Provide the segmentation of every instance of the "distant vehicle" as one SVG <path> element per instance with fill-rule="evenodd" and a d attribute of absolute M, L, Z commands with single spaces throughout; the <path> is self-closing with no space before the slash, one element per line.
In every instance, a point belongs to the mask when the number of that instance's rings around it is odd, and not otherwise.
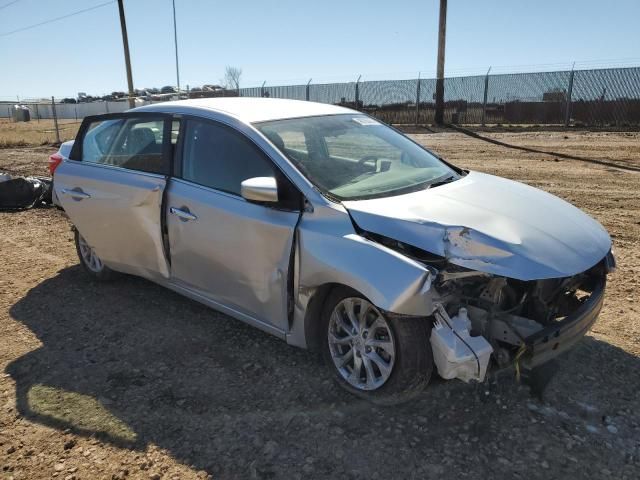
<path fill-rule="evenodd" d="M 117 272 L 142 276 L 299 346 L 321 350 L 339 385 L 353 393 L 376 402 L 391 403 L 410 398 L 426 386 L 435 368 L 442 378 L 482 381 L 489 366 L 534 368 L 573 346 L 592 327 L 602 307 L 607 275 L 615 266 L 609 235 L 598 222 L 563 200 L 521 183 L 455 167 L 395 130 L 362 113 L 338 106 L 280 99 L 220 98 L 153 104 L 123 113 L 86 117 L 75 141 L 62 144 L 54 171 L 54 194 L 75 226 L 76 247 L 82 267 L 96 280 L 108 280 Z"/>
<path fill-rule="evenodd" d="M 172 93 L 177 93 L 177 91 L 174 87 L 170 86 L 165 86 L 161 88 L 160 92 L 161 94 Z"/>
<path fill-rule="evenodd" d="M 223 86 L 218 85 L 206 84 L 202 86 L 202 91 L 216 91 L 225 90 Z"/>

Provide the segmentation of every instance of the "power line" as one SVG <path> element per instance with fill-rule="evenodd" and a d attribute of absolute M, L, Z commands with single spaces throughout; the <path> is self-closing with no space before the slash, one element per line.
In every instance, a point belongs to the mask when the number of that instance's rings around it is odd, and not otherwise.
<path fill-rule="evenodd" d="M 19 2 L 21 0 L 14 0 L 0 6 L 0 10 L 1 10 L 14 4 Z"/>
<path fill-rule="evenodd" d="M 115 3 L 115 0 L 112 0 L 80 10 L 58 17 L 54 18 L 35 24 L 24 27 L 8 32 L 0 33 L 0 37 L 2 37 L 17 33 L 34 28 L 41 26 L 77 15 L 100 8 L 110 4 Z M 20 0 L 15 0 L 14 2 Z"/>

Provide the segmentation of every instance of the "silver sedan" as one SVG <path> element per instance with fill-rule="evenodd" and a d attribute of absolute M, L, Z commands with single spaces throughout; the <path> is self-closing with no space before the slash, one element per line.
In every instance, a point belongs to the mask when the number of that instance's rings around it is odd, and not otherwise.
<path fill-rule="evenodd" d="M 77 250 L 82 266 L 96 280 L 109 280 L 121 273 L 139 275 L 286 340 L 291 345 L 320 350 L 339 384 L 353 393 L 382 404 L 409 399 L 426 386 L 435 370 L 445 379 L 483 382 L 488 368 L 533 369 L 571 347 L 590 329 L 602 307 L 606 277 L 615 267 L 609 234 L 594 219 L 564 201 L 530 186 L 453 166 L 390 127 L 365 114 L 337 106 L 290 100 L 239 98 L 224 98 L 169 102 L 85 119 L 75 141 L 62 144 L 54 174 L 54 197 L 75 225 Z"/>

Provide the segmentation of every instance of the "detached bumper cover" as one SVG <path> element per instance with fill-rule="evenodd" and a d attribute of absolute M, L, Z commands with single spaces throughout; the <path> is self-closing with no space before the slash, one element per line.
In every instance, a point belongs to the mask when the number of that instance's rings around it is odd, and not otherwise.
<path fill-rule="evenodd" d="M 603 276 L 588 299 L 575 312 L 564 319 L 526 338 L 527 351 L 522 360 L 522 366 L 530 369 L 538 366 L 550 360 L 571 348 L 587 333 L 595 322 L 601 310 L 604 300 L 606 277 Z"/>

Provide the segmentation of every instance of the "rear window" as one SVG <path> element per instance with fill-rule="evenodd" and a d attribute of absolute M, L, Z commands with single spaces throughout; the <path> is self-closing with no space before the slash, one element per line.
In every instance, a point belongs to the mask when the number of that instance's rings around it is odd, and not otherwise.
<path fill-rule="evenodd" d="M 163 151 L 164 119 L 152 119 L 146 118 L 125 118 L 97 121 L 89 125 L 82 140 L 82 161 L 92 163 L 112 166 L 152 173 L 167 174 L 168 170 L 169 159 L 164 158 Z"/>

